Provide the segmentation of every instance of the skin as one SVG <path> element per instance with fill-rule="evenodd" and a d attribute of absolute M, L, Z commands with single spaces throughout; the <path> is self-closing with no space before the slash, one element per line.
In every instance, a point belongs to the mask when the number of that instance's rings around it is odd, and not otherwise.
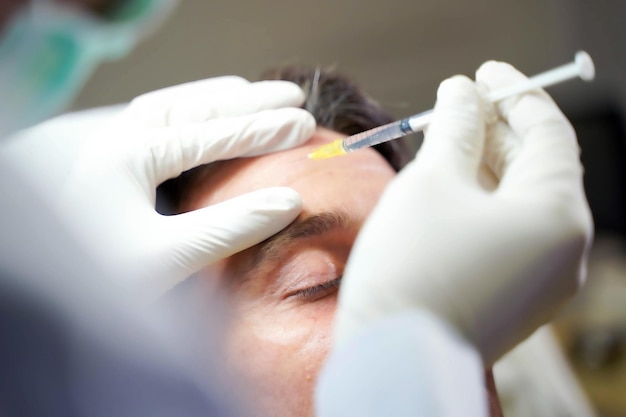
<path fill-rule="evenodd" d="M 357 232 L 396 173 L 375 150 L 367 149 L 342 157 L 319 161 L 309 161 L 305 156 L 319 146 L 342 136 L 329 130 L 320 129 L 303 147 L 254 158 L 247 158 L 224 162 L 211 169 L 181 208 L 186 211 L 217 203 L 244 193 L 269 186 L 289 186 L 302 194 L 303 212 L 292 225 L 268 241 L 211 266 L 204 273 L 207 279 L 216 281 L 232 302 L 233 309 L 226 349 L 226 361 L 248 386 L 256 415 L 287 416 L 312 416 L 312 395 L 316 376 L 330 348 L 332 322 L 336 306 L 340 277 Z M 316 217 L 317 221 L 309 220 L 321 213 L 334 213 Z"/>

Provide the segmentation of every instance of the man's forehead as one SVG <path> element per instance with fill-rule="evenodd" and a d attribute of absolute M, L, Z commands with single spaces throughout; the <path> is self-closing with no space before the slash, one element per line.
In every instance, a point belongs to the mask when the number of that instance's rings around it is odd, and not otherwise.
<path fill-rule="evenodd" d="M 372 149 L 363 150 L 342 158 L 314 161 L 307 158 L 308 153 L 322 144 L 337 139 L 339 133 L 319 128 L 310 140 L 301 146 L 282 151 L 250 158 L 240 158 L 216 162 L 198 168 L 187 173 L 178 181 L 179 197 L 173 199 L 179 201 L 180 211 L 187 211 L 219 203 L 240 195 L 263 188 L 278 186 L 288 186 L 298 191 L 306 202 L 325 200 L 332 198 L 343 199 L 348 187 L 347 183 L 353 172 L 357 179 L 376 176 L 383 172 L 383 177 L 393 175 L 393 169 L 381 155 Z M 311 209 L 322 210 L 328 208 L 327 202 Z"/>

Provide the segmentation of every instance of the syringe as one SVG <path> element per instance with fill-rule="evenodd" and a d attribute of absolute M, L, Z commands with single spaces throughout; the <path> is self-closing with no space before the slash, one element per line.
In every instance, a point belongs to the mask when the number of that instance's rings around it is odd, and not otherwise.
<path fill-rule="evenodd" d="M 433 109 L 427 111 L 342 139 L 338 139 L 319 148 L 308 155 L 308 159 L 324 159 L 342 155 L 362 148 L 369 147 L 414 133 L 423 130 L 431 121 Z M 534 89 L 546 87 L 577 77 L 587 81 L 593 80 L 595 73 L 594 63 L 589 55 L 583 51 L 578 51 L 573 62 L 552 69 L 534 76 L 520 83 L 489 93 L 486 98 L 489 102 L 494 103 L 505 98 Z"/>

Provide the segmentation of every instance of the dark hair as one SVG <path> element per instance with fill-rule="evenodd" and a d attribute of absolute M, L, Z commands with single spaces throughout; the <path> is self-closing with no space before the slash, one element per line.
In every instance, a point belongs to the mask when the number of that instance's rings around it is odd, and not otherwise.
<path fill-rule="evenodd" d="M 372 99 L 365 94 L 355 83 L 348 78 L 332 71 L 303 67 L 281 67 L 263 72 L 261 80 L 282 80 L 291 81 L 301 86 L 307 97 L 302 107 L 315 117 L 317 125 L 347 135 L 353 135 L 394 121 L 391 115 Z M 194 183 L 193 179 L 201 173 L 202 167 L 198 167 L 184 173 L 177 178 L 166 181 L 157 189 L 157 211 L 166 214 L 175 213 L 178 206 Z M 413 153 L 405 140 L 399 139 L 378 145 L 374 147 L 397 172 L 412 159 Z"/>
<path fill-rule="evenodd" d="M 333 71 L 308 68 L 304 67 L 281 67 L 263 72 L 261 79 L 266 80 L 284 80 L 291 81 L 302 87 L 306 95 L 306 101 L 302 107 L 311 113 L 315 118 L 318 125 L 343 134 L 352 135 L 393 122 L 394 118 L 349 78 Z M 374 147 L 390 164 L 397 171 L 404 167 L 413 157 L 406 140 L 401 139 L 378 145 Z"/>

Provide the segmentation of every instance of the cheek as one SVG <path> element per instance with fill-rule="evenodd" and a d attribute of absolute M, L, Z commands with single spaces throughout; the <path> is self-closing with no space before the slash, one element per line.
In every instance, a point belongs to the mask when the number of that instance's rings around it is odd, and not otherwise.
<path fill-rule="evenodd" d="M 336 297 L 330 297 L 323 301 L 288 310 L 277 307 L 245 312 L 245 318 L 239 317 L 234 319 L 228 339 L 226 355 L 230 366 L 247 385 L 247 390 L 251 394 L 253 404 L 266 410 L 268 415 L 281 415 L 277 408 L 284 410 L 286 415 L 306 415 L 311 411 L 313 390 L 318 373 L 330 347 L 332 322 L 336 305 Z"/>
<path fill-rule="evenodd" d="M 290 378 L 293 371 L 313 368 L 309 365 L 321 363 L 329 350 L 332 322 L 336 306 L 336 295 L 319 302 L 288 310 L 277 307 L 270 307 L 253 311 L 246 310 L 245 317 L 239 316 L 231 320 L 227 354 L 231 359 L 233 364 L 243 364 L 244 368 L 261 376 L 265 374 L 282 373 L 283 377 Z"/>

